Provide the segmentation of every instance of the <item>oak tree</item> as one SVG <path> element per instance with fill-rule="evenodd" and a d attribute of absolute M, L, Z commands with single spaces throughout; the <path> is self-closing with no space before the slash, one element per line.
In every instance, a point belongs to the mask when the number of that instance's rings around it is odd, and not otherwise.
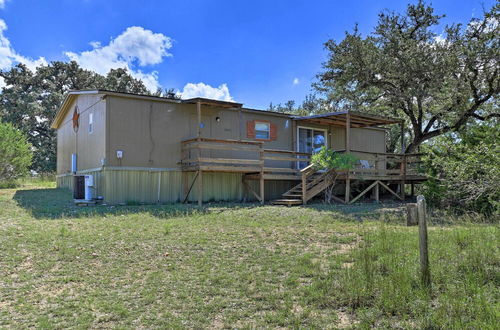
<path fill-rule="evenodd" d="M 406 135 L 409 141 L 405 152 L 413 152 L 423 142 L 445 133 L 464 129 L 469 122 L 486 121 L 499 116 L 498 97 L 500 90 L 500 33 L 499 22 L 500 6 L 498 2 L 480 18 L 473 18 L 467 25 L 457 24 L 445 26 L 443 34 L 438 34 L 442 15 L 436 15 L 432 7 L 420 1 L 408 6 L 405 14 L 390 12 L 380 12 L 378 23 L 371 34 L 364 36 L 355 27 L 353 32 L 347 32 L 343 41 L 328 40 L 325 45 L 329 55 L 314 87 L 333 108 L 360 110 L 404 118 L 409 128 Z"/>

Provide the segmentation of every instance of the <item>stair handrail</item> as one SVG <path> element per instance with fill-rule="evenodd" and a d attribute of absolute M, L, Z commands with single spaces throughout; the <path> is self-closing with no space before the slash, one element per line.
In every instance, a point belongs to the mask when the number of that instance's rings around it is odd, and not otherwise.
<path fill-rule="evenodd" d="M 307 178 L 314 169 L 314 164 L 311 164 L 307 166 L 300 170 L 301 175 L 302 191 L 302 201 L 304 205 L 307 203 Z"/>
<path fill-rule="evenodd" d="M 316 164 L 311 164 L 307 166 L 300 170 L 300 171 L 302 174 L 302 175 L 310 173 L 313 169 L 314 171 L 314 165 Z"/>
<path fill-rule="evenodd" d="M 304 205 L 307 203 L 307 178 L 314 173 L 317 172 L 317 165 L 313 163 L 311 163 L 311 164 L 307 166 L 300 170 L 301 175 L 302 191 L 302 201 Z"/>

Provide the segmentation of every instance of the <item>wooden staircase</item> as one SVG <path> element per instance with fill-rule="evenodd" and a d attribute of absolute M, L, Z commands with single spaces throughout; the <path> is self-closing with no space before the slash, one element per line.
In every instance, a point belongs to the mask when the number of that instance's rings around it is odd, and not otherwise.
<path fill-rule="evenodd" d="M 286 206 L 306 204 L 308 201 L 326 189 L 331 183 L 330 173 L 334 170 L 326 171 L 318 171 L 311 165 L 310 165 L 301 170 L 301 182 L 283 194 L 282 193 L 283 198 L 271 201 L 271 204 L 278 205 L 288 205 Z"/>

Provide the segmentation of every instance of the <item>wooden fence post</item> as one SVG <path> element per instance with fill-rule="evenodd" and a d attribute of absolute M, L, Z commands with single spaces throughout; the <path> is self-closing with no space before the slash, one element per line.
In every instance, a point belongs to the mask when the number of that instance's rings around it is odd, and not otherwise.
<path fill-rule="evenodd" d="M 415 203 L 408 203 L 406 204 L 407 216 L 407 226 L 419 225 L 418 224 L 418 219 L 417 204 Z"/>
<path fill-rule="evenodd" d="M 426 206 L 425 197 L 420 194 L 417 198 L 417 208 L 419 228 L 419 240 L 420 256 L 421 278 L 423 285 L 430 289 L 431 285 L 431 279 L 429 266 L 428 247 L 427 225 L 426 212 Z"/>

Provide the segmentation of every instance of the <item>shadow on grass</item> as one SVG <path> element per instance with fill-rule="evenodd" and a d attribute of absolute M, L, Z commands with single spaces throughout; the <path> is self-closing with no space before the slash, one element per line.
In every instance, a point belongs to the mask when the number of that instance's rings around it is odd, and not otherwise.
<path fill-rule="evenodd" d="M 185 216 L 196 214 L 205 214 L 217 211 L 206 208 L 215 204 L 208 204 L 203 208 L 199 208 L 194 204 L 187 204 L 177 203 L 173 204 L 131 205 L 118 206 L 112 205 L 76 206 L 73 201 L 71 191 L 64 189 L 51 188 L 53 189 L 25 189 L 16 191 L 13 198 L 19 206 L 30 212 L 33 217 L 39 219 L 77 218 L 84 217 L 106 215 L 123 215 L 137 213 L 148 213 L 155 217 L 166 218 Z M 257 204 L 220 203 L 216 203 L 217 206 L 230 209 L 255 207 Z"/>
<path fill-rule="evenodd" d="M 205 203 L 203 208 L 198 208 L 196 204 L 184 204 L 180 203 L 140 205 L 117 205 L 76 206 L 73 201 L 71 191 L 66 189 L 48 188 L 40 189 L 21 189 L 16 191 L 13 198 L 19 206 L 31 213 L 34 218 L 41 219 L 75 218 L 105 215 L 124 215 L 138 213 L 147 213 L 159 218 L 168 218 L 221 212 L 228 209 L 244 209 L 260 207 L 260 204 L 252 203 L 220 202 Z M 402 203 L 366 203 L 350 205 L 336 204 L 312 203 L 301 207 L 321 212 L 345 215 L 347 220 L 355 220 L 380 218 L 381 214 L 388 215 L 400 215 Z"/>
<path fill-rule="evenodd" d="M 319 203 L 313 204 L 308 204 L 304 207 L 313 209 L 319 212 L 336 212 L 357 220 L 364 219 L 379 219 L 382 215 L 387 218 L 387 220 L 393 216 L 399 219 L 404 211 L 405 203 L 399 203 L 391 200 L 380 203 L 371 202 L 350 204 L 347 205 L 338 203 L 332 204 Z"/>

